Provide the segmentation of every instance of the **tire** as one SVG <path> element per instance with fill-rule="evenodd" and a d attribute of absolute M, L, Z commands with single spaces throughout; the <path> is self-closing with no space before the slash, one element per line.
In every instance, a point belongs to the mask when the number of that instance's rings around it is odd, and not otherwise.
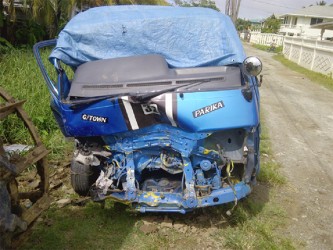
<path fill-rule="evenodd" d="M 75 192 L 81 196 L 88 196 L 89 194 L 90 187 L 94 184 L 98 177 L 98 172 L 96 168 L 96 167 L 91 166 L 82 164 L 76 161 L 72 161 L 71 166 L 71 184 Z"/>

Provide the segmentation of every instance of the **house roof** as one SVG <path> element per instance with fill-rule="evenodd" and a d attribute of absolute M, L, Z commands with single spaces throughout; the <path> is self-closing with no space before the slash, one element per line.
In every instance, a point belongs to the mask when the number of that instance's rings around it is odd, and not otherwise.
<path fill-rule="evenodd" d="M 328 30 L 333 30 L 333 21 L 329 22 L 325 22 L 313 25 L 311 25 L 311 28 L 323 29 Z"/>
<path fill-rule="evenodd" d="M 294 12 L 282 15 L 279 17 L 292 16 L 298 16 L 309 17 L 324 18 L 328 18 L 333 19 L 333 6 L 331 5 L 323 6 L 316 5 L 304 8 L 303 8 Z"/>

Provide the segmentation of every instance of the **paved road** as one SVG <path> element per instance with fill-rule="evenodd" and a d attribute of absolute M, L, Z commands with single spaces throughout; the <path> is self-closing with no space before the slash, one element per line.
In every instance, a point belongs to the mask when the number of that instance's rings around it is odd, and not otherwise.
<path fill-rule="evenodd" d="M 272 58 L 273 54 L 255 49 L 245 44 L 246 55 L 257 55 L 263 62 L 264 68 L 263 72 L 264 82 L 261 88 L 261 106 L 264 116 L 264 121 L 269 130 L 273 150 L 276 160 L 282 164 L 282 173 L 287 176 L 288 184 L 281 189 L 281 201 L 286 209 L 290 218 L 290 224 L 285 233 L 298 241 L 306 243 L 306 249 L 333 249 L 333 127 L 333 92 L 317 84 L 312 82 L 303 75 L 292 71 Z"/>

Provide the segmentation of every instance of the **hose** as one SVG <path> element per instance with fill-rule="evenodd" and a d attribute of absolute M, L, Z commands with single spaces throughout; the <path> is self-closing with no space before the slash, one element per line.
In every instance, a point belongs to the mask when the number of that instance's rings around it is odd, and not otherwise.
<path fill-rule="evenodd" d="M 227 179 L 231 188 L 233 191 L 235 197 L 234 198 L 234 206 L 225 213 L 229 216 L 230 216 L 232 212 L 235 208 L 236 207 L 238 202 L 237 195 L 236 191 L 233 184 L 232 183 L 230 179 L 231 175 L 231 173 L 234 169 L 234 164 L 232 160 L 229 160 L 227 164 L 226 171 L 227 175 Z M 231 170 L 230 168 L 231 166 Z"/>

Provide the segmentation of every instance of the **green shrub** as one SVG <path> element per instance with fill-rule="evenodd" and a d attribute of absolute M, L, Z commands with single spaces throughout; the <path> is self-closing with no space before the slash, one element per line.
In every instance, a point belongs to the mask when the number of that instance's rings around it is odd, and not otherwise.
<path fill-rule="evenodd" d="M 258 49 L 271 52 L 277 53 L 281 53 L 283 49 L 283 46 L 277 46 L 275 49 L 271 48 L 271 46 L 257 44 L 253 44 L 252 46 Z"/>

